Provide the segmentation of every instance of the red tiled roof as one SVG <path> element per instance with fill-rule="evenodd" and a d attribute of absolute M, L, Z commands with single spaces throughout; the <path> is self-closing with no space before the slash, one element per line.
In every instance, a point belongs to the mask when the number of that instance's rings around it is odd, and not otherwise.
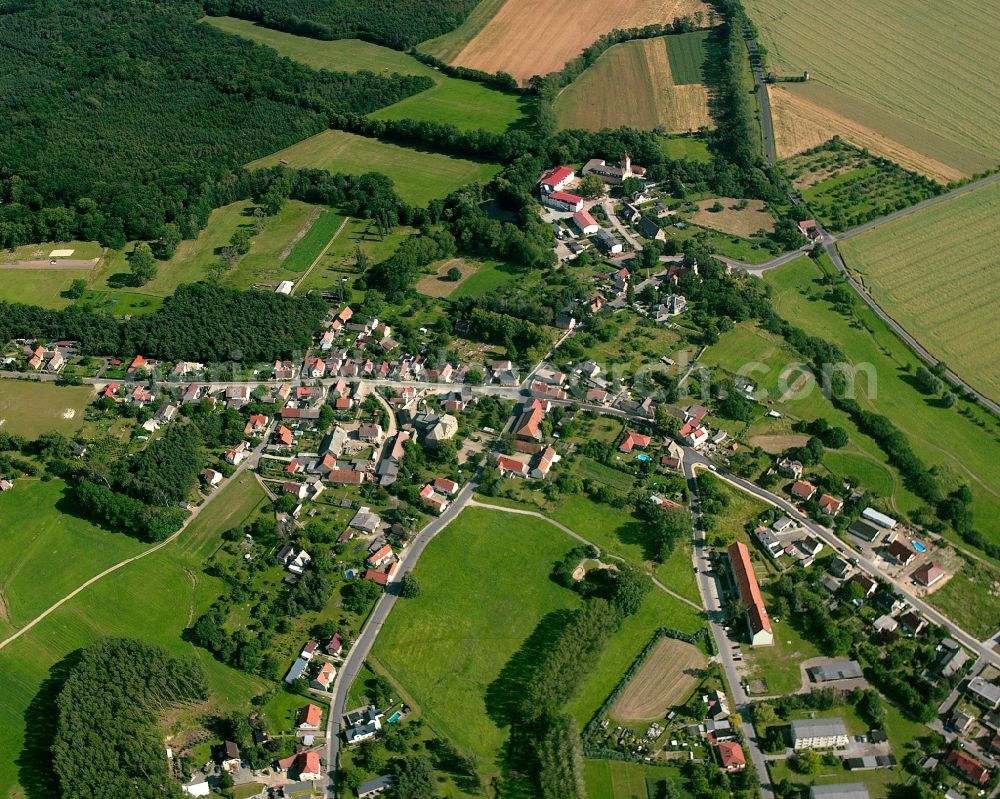
<path fill-rule="evenodd" d="M 563 202 L 568 204 L 575 205 L 582 202 L 583 198 L 577 195 L 562 191 L 557 191 L 547 196 L 551 199 Z"/>
<path fill-rule="evenodd" d="M 984 784 L 989 778 L 989 772 L 980 762 L 966 753 L 958 750 L 952 750 L 946 757 L 946 762 L 957 770 L 965 774 L 969 781 L 975 784 Z"/>
<path fill-rule="evenodd" d="M 623 452 L 630 452 L 634 447 L 645 448 L 649 445 L 652 437 L 630 431 L 626 435 L 619 448 Z"/>
<path fill-rule="evenodd" d="M 581 230 L 591 226 L 596 226 L 597 223 L 594 217 L 586 210 L 582 210 L 575 213 L 573 217 L 574 221 Z"/>
<path fill-rule="evenodd" d="M 747 609 L 751 627 L 754 632 L 764 631 L 771 632 L 771 625 L 765 608 L 760 590 L 751 564 L 749 550 L 743 542 L 735 542 L 729 546 L 728 551 L 731 562 L 735 580 L 743 602 Z"/>
<path fill-rule="evenodd" d="M 717 746 L 723 767 L 731 769 L 745 767 L 746 763 L 744 751 L 739 743 L 730 741 L 728 742 L 719 742 Z"/>
<path fill-rule="evenodd" d="M 314 751 L 303 752 L 299 756 L 299 769 L 300 773 L 304 773 L 317 774 L 321 773 L 320 757 L 318 752 Z"/>
<path fill-rule="evenodd" d="M 933 563 L 928 563 L 913 571 L 913 578 L 928 585 L 929 585 L 941 579 L 945 574 L 944 570 Z"/>
<path fill-rule="evenodd" d="M 555 185 L 566 180 L 574 174 L 573 170 L 565 166 L 557 166 L 544 173 L 538 181 L 539 185 L 544 184 Z"/>
<path fill-rule="evenodd" d="M 389 576 L 387 573 L 378 571 L 374 569 L 368 569 L 365 574 L 364 579 L 369 580 L 383 586 L 387 585 Z"/>
<path fill-rule="evenodd" d="M 809 482 L 804 480 L 798 480 L 791 486 L 791 493 L 795 496 L 804 499 L 811 497 L 815 492 L 817 490 L 815 486 Z"/>
<path fill-rule="evenodd" d="M 299 709 L 296 720 L 297 726 L 306 725 L 318 727 L 320 723 L 322 713 L 321 708 L 316 705 L 310 703 L 304 707 Z"/>

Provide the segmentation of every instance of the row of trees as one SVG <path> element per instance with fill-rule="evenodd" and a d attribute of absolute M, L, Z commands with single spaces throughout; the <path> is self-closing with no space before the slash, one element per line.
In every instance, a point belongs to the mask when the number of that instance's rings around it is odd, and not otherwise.
<path fill-rule="evenodd" d="M 207 677 L 201 665 L 192 658 L 176 658 L 162 648 L 132 639 L 102 639 L 84 650 L 62 687 L 57 698 L 58 720 L 52 744 L 52 765 L 59 780 L 62 799 L 90 799 L 96 795 L 110 799 L 181 799 L 184 795 L 178 784 L 170 779 L 156 715 L 174 705 L 207 699 Z"/>

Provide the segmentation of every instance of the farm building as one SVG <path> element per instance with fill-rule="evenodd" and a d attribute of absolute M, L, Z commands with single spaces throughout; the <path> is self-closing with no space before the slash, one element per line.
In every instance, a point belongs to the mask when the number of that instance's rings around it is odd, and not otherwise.
<path fill-rule="evenodd" d="M 858 519 L 850 525 L 848 529 L 850 533 L 868 542 L 873 543 L 878 539 L 882 532 L 882 529 L 862 519 Z"/>
<path fill-rule="evenodd" d="M 884 528 L 891 530 L 895 528 L 897 524 L 896 520 L 878 511 L 871 507 L 866 507 L 862 512 L 862 517 L 867 520 Z"/>
<path fill-rule="evenodd" d="M 646 216 L 642 216 L 636 224 L 636 229 L 641 236 L 648 239 L 660 241 L 665 240 L 665 233 L 654 220 Z"/>
<path fill-rule="evenodd" d="M 583 198 L 577 195 L 561 191 L 558 191 L 541 197 L 542 204 L 555 210 L 571 212 L 577 212 L 582 209 L 584 203 Z"/>
<path fill-rule="evenodd" d="M 735 582 L 746 610 L 747 621 L 752 645 L 757 646 L 773 645 L 774 641 L 772 628 L 753 569 L 748 548 L 741 542 L 735 542 L 728 547 L 728 552 Z"/>
<path fill-rule="evenodd" d="M 599 229 L 599 225 L 591 214 L 586 211 L 582 210 L 574 214 L 573 219 L 575 225 L 580 230 L 581 234 L 586 236 L 596 233 Z"/>
<path fill-rule="evenodd" d="M 809 799 L 871 799 L 865 783 L 856 782 L 854 783 L 848 783 L 825 785 L 817 785 L 810 788 Z"/>
<path fill-rule="evenodd" d="M 822 234 L 816 219 L 809 219 L 798 222 L 798 227 L 803 236 L 812 241 L 820 238 Z"/>
<path fill-rule="evenodd" d="M 546 195 L 561 191 L 565 186 L 573 180 L 575 176 L 575 172 L 567 166 L 558 166 L 549 170 L 542 175 L 537 184 L 541 194 Z"/>
<path fill-rule="evenodd" d="M 844 663 L 817 666 L 809 669 L 808 672 L 815 683 L 839 680 L 861 678 L 863 674 L 860 664 L 855 660 L 851 660 Z"/>

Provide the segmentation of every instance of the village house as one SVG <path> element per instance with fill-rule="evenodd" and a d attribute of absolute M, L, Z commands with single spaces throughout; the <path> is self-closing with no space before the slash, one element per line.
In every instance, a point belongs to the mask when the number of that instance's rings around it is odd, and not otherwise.
<path fill-rule="evenodd" d="M 346 742 L 350 745 L 373 739 L 381 729 L 381 719 L 383 715 L 373 705 L 348 712 L 343 718 Z"/>
<path fill-rule="evenodd" d="M 886 550 L 887 556 L 891 558 L 899 565 L 904 566 L 916 557 L 916 553 L 899 538 L 895 538 L 889 545 Z"/>
<path fill-rule="evenodd" d="M 339 632 L 336 632 L 329 640 L 325 647 L 325 651 L 332 657 L 339 657 L 343 651 L 343 641 Z"/>
<path fill-rule="evenodd" d="M 605 228 L 602 228 L 597 231 L 596 238 L 598 246 L 607 254 L 611 255 L 623 252 L 623 245 L 611 231 Z M 623 286 L 621 290 L 625 290 Z"/>
<path fill-rule="evenodd" d="M 239 748 L 235 742 L 228 740 L 223 742 L 220 752 L 220 764 L 223 772 L 228 773 L 239 771 L 242 765 L 242 761 Z"/>
<path fill-rule="evenodd" d="M 263 414 L 252 414 L 249 418 L 244 430 L 245 435 L 260 435 L 266 428 L 269 422 L 268 417 Z"/>
<path fill-rule="evenodd" d="M 821 511 L 828 516 L 835 516 L 839 514 L 843 508 L 844 504 L 843 500 L 828 494 L 823 494 L 820 498 L 818 502 Z"/>
<path fill-rule="evenodd" d="M 982 785 L 989 781 L 989 771 L 977 760 L 967 753 L 958 749 L 954 749 L 947 754 L 944 762 L 954 771 L 969 782 L 975 785 Z"/>
<path fill-rule="evenodd" d="M 859 572 L 852 577 L 852 582 L 860 587 L 862 591 L 862 595 L 866 600 L 874 594 L 878 587 L 878 583 L 863 572 Z"/>
<path fill-rule="evenodd" d="M 303 731 L 315 731 L 319 730 L 322 716 L 322 711 L 320 707 L 314 704 L 310 703 L 296 711 L 296 729 Z"/>
<path fill-rule="evenodd" d="M 242 441 L 236 447 L 232 448 L 225 453 L 224 459 L 232 465 L 237 466 L 241 464 L 246 458 L 250 451 L 250 446 L 248 441 Z"/>
<path fill-rule="evenodd" d="M 535 464 L 531 469 L 530 476 L 534 479 L 544 479 L 550 471 L 552 465 L 560 459 L 553 447 L 547 447 L 538 454 Z"/>
<path fill-rule="evenodd" d="M 803 236 L 812 241 L 819 239 L 822 235 L 819 225 L 815 219 L 809 219 L 798 222 L 798 228 Z"/>
<path fill-rule="evenodd" d="M 329 692 L 336 675 L 336 668 L 330 663 L 324 663 L 313 679 L 311 680 L 310 685 L 313 689 L 325 692 Z"/>
<path fill-rule="evenodd" d="M 505 455 L 499 455 L 497 458 L 497 467 L 501 475 L 505 477 L 527 477 L 530 471 L 526 462 L 524 462 Z"/>
<path fill-rule="evenodd" d="M 746 761 L 744 752 L 742 747 L 737 741 L 725 741 L 717 744 L 717 750 L 721 766 L 723 770 L 730 773 L 744 770 L 746 767 Z"/>
<path fill-rule="evenodd" d="M 968 693 L 973 697 L 975 701 L 984 706 L 990 710 L 997 710 L 1000 706 L 1000 687 L 995 683 L 986 680 L 980 677 L 976 677 L 969 681 L 967 688 Z"/>
<path fill-rule="evenodd" d="M 394 557 L 394 553 L 390 545 L 385 544 L 369 556 L 366 561 L 367 565 L 371 568 L 375 569 L 379 568 L 389 561 Z"/>
<path fill-rule="evenodd" d="M 818 490 L 816 486 L 805 480 L 796 480 L 788 491 L 795 497 L 804 501 L 810 500 Z"/>
<path fill-rule="evenodd" d="M 625 453 L 630 453 L 634 448 L 645 449 L 649 446 L 652 440 L 650 436 L 628 431 L 619 446 L 619 451 Z"/>
<path fill-rule="evenodd" d="M 664 241 L 667 236 L 656 221 L 647 216 L 642 216 L 636 224 L 635 227 L 638 233 L 644 238 L 659 241 Z"/>
<path fill-rule="evenodd" d="M 216 487 L 223 479 L 222 473 L 210 468 L 206 468 L 201 475 L 202 480 L 209 489 Z"/>
<path fill-rule="evenodd" d="M 941 568 L 932 562 L 928 562 L 915 570 L 911 576 L 918 584 L 929 588 L 936 584 L 946 576 L 946 572 Z"/>
<path fill-rule="evenodd" d="M 668 322 L 670 318 L 677 316 L 683 313 L 687 310 L 687 299 L 682 295 L 671 293 L 655 308 L 654 319 L 658 324 L 664 324 Z"/>

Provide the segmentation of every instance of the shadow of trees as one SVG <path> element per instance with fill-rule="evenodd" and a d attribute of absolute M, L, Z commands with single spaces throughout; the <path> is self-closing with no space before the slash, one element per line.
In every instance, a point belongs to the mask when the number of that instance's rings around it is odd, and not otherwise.
<path fill-rule="evenodd" d="M 48 799 L 60 795 L 59 782 L 51 766 L 52 757 L 51 744 L 55 735 L 58 719 L 56 700 L 67 678 L 80 659 L 83 650 L 77 649 L 53 665 L 23 715 L 25 735 L 23 747 L 16 761 L 19 782 L 29 799 Z"/>

